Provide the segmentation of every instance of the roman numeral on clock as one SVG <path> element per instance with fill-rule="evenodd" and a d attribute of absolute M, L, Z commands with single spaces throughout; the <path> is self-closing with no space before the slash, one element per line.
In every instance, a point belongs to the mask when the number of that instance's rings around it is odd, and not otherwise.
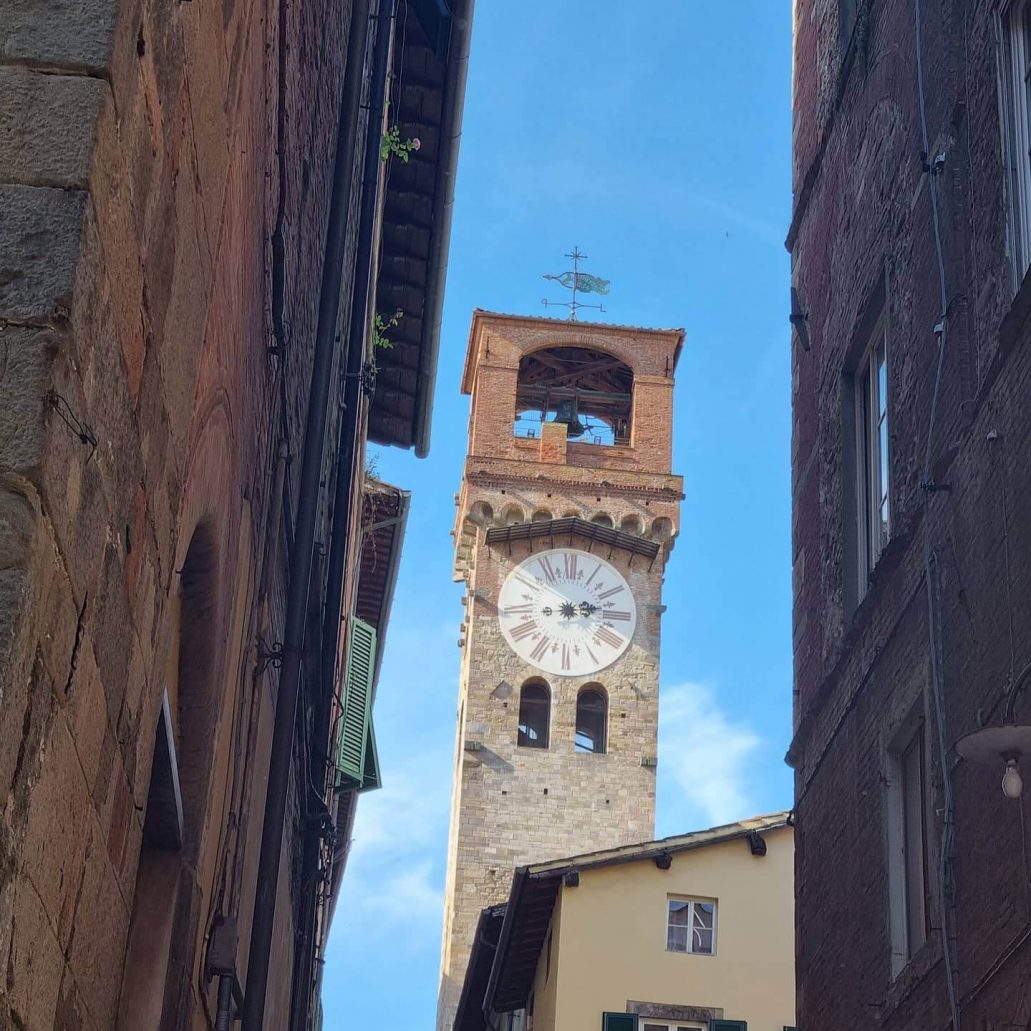
<path fill-rule="evenodd" d="M 631 618 L 631 614 L 629 611 L 615 610 L 608 610 L 604 612 L 604 618 L 609 620 L 618 621 L 624 621 L 629 622 Z"/>
<path fill-rule="evenodd" d="M 503 615 L 508 616 L 523 614 L 532 614 L 534 607 L 532 603 L 526 603 L 517 605 L 507 606 L 503 611 Z"/>
<path fill-rule="evenodd" d="M 568 671 L 570 668 L 570 649 L 568 644 L 562 644 L 561 651 L 561 667 L 563 671 Z"/>
<path fill-rule="evenodd" d="M 529 619 L 518 624 L 509 631 L 513 639 L 518 641 L 530 636 L 538 631 L 538 626 L 535 620 Z"/>
<path fill-rule="evenodd" d="M 622 591 L 624 586 L 618 585 L 602 592 L 597 596 L 601 600 L 606 599 Z"/>
<path fill-rule="evenodd" d="M 623 639 L 609 628 L 605 626 L 601 626 L 595 632 L 595 641 L 599 644 L 605 644 L 613 648 L 619 648 L 623 643 Z"/>
<path fill-rule="evenodd" d="M 578 575 L 578 556 L 574 554 L 564 554 L 564 572 L 567 580 L 575 580 Z"/>
<path fill-rule="evenodd" d="M 538 563 L 544 575 L 544 577 L 548 583 L 554 583 L 556 579 L 556 572 L 550 561 L 546 556 L 542 556 Z"/>
<path fill-rule="evenodd" d="M 530 655 L 531 660 L 540 660 L 546 653 L 551 643 L 551 638 L 546 634 L 541 637 Z"/>

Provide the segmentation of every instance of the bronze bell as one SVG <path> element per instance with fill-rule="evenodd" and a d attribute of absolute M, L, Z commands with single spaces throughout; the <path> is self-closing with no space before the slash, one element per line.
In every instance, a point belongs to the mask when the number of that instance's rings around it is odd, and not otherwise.
<path fill-rule="evenodd" d="M 579 437 L 585 432 L 587 427 L 579 420 L 576 405 L 575 399 L 564 399 L 557 403 L 554 421 L 558 423 L 564 423 L 567 427 L 567 437 L 572 438 Z"/>

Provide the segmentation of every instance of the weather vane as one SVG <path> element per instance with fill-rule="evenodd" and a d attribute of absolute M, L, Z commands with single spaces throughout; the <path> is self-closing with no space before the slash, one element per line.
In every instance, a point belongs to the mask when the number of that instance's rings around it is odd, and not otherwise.
<path fill-rule="evenodd" d="M 608 293 L 610 282 L 579 270 L 579 261 L 587 259 L 587 255 L 581 253 L 575 246 L 565 257 L 571 259 L 574 268 L 559 275 L 545 274 L 543 278 L 556 282 L 571 291 L 571 299 L 567 301 L 556 301 L 545 298 L 541 301 L 545 307 L 556 306 L 566 307 L 569 311 L 569 320 L 576 321 L 579 309 L 595 309 L 601 312 L 605 311 L 602 304 L 584 304 L 577 300 L 577 293 L 594 293 L 603 295 Z"/>

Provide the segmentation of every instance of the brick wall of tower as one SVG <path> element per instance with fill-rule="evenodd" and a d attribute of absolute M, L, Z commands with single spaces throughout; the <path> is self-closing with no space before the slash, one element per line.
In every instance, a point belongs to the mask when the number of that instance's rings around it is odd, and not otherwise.
<path fill-rule="evenodd" d="M 908 709 L 921 706 L 932 727 L 924 534 L 933 560 L 931 580 L 938 603 L 948 766 L 955 772 L 954 880 L 957 984 L 962 1027 L 988 1031 L 1027 1027 L 1031 1016 L 1031 905 L 1024 826 L 1031 817 L 1031 791 L 1019 803 L 1002 798 L 1001 768 L 959 763 L 951 745 L 983 721 L 998 722 L 1010 670 L 1031 661 L 1031 523 L 1026 516 L 1031 487 L 1031 340 L 1029 283 L 1014 297 L 1010 282 L 997 74 L 996 3 L 923 0 L 921 32 L 929 150 L 946 158 L 938 182 L 949 321 L 934 448 L 933 479 L 949 488 L 932 494 L 925 509 L 921 483 L 938 356 L 939 282 L 918 101 L 914 4 L 905 0 L 863 2 L 857 38 L 848 53 L 839 44 L 836 0 L 795 0 L 793 280 L 806 313 L 811 349 L 793 348 L 793 533 L 795 697 L 797 960 L 799 1027 L 923 1031 L 950 1027 L 937 881 L 942 795 L 940 756 L 932 730 L 928 763 L 932 931 L 928 943 L 894 980 L 890 960 L 885 771 L 887 745 Z M 861 341 L 863 321 L 880 289 L 888 319 L 893 531 L 863 602 L 852 612 L 845 584 L 848 563 L 847 442 L 842 427 L 846 363 Z M 1031 723 L 1031 695 L 1017 704 L 1018 723 Z"/>
<path fill-rule="evenodd" d="M 475 363 L 470 444 L 456 520 L 456 575 L 467 583 L 446 902 L 438 1028 L 450 1030 L 480 909 L 506 899 L 515 866 L 646 839 L 653 836 L 657 742 L 660 630 L 664 568 L 678 523 L 681 480 L 670 473 L 672 374 L 679 334 L 490 315 L 474 325 L 471 359 Z M 661 544 L 655 562 L 617 549 L 597 552 L 617 567 L 630 585 L 639 612 L 635 635 L 626 653 L 608 668 L 588 677 L 544 677 L 553 695 L 549 749 L 518 747 L 519 690 L 527 679 L 542 674 L 511 651 L 497 620 L 498 594 L 508 572 L 531 553 L 528 542 L 489 547 L 485 532 L 492 526 L 567 516 L 604 520 Z M 622 357 L 635 371 L 635 411 L 632 445 L 607 447 L 570 441 L 549 438 L 526 440 L 513 437 L 517 369 L 521 355 L 544 346 L 591 346 Z M 608 694 L 608 738 L 606 754 L 576 753 L 574 746 L 576 696 L 587 683 L 600 683 Z M 553 546 L 591 548 L 589 540 L 565 537 Z M 535 541 L 535 553 L 552 545 Z"/>

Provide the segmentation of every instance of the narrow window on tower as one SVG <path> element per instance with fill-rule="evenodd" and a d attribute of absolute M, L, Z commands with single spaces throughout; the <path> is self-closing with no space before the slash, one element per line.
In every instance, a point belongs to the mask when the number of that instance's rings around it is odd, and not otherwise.
<path fill-rule="evenodd" d="M 518 732 L 518 745 L 522 747 L 547 749 L 549 744 L 550 704 L 550 690 L 543 680 L 530 680 L 523 685 L 520 695 Z"/>
<path fill-rule="evenodd" d="M 889 440 L 889 373 L 886 324 L 882 308 L 866 341 L 866 345 L 851 377 L 846 422 L 851 438 L 850 454 L 846 469 L 851 465 L 852 476 L 845 493 L 848 513 L 846 537 L 854 540 L 854 590 L 849 592 L 856 606 L 865 596 L 872 572 L 891 533 L 891 458 Z"/>
<path fill-rule="evenodd" d="M 1003 132 L 1003 153 L 1006 170 L 1009 211 L 1009 250 L 1012 272 L 1012 285 L 1014 292 L 1020 285 L 1031 262 L 1031 130 L 1031 4 L 1028 0 L 1012 0 L 1000 8 L 998 29 L 999 49 L 999 91 Z"/>
<path fill-rule="evenodd" d="M 589 685 L 580 691 L 577 698 L 575 736 L 575 751 L 600 754 L 606 752 L 607 708 L 607 699 L 603 688 L 599 685 Z"/>
<path fill-rule="evenodd" d="M 918 713 L 914 713 L 897 736 L 889 749 L 887 775 L 887 829 L 889 876 L 889 912 L 892 954 L 892 976 L 896 976 L 923 945 L 928 935 L 930 914 L 929 897 L 925 725 Z"/>

